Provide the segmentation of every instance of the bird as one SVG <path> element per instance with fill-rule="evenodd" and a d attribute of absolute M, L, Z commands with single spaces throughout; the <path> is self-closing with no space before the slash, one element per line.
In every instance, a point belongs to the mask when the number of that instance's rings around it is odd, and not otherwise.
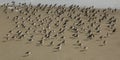
<path fill-rule="evenodd" d="M 106 40 L 102 41 L 102 44 L 98 45 L 101 46 L 105 46 L 107 44 Z"/>
<path fill-rule="evenodd" d="M 79 43 L 78 46 L 81 47 L 82 47 L 82 43 Z"/>
<path fill-rule="evenodd" d="M 65 41 L 64 39 L 61 43 L 65 45 Z"/>
<path fill-rule="evenodd" d="M 75 44 L 72 45 L 78 45 L 80 42 L 78 39 Z"/>
<path fill-rule="evenodd" d="M 85 46 L 84 45 L 83 49 L 86 50 L 89 48 Z"/>
<path fill-rule="evenodd" d="M 10 29 L 8 33 L 12 33 L 12 29 L 11 31 Z"/>
<path fill-rule="evenodd" d="M 22 57 L 26 57 L 32 54 L 32 52 L 28 51 L 24 53 L 26 54 Z"/>
<path fill-rule="evenodd" d="M 27 44 L 31 43 L 33 40 L 31 37 L 30 40 L 29 38 Z"/>
<path fill-rule="evenodd" d="M 115 27 L 112 31 L 113 33 L 116 32 L 116 28 Z"/>
<path fill-rule="evenodd" d="M 78 39 L 76 42 L 77 44 L 81 42 L 79 41 Z"/>
<path fill-rule="evenodd" d="M 88 49 L 88 48 L 89 47 L 85 46 L 82 48 L 83 49 L 79 51 L 82 52 L 89 50 Z"/>
<path fill-rule="evenodd" d="M 57 46 L 57 47 L 53 49 L 57 49 L 53 52 L 56 52 L 61 50 L 61 46 Z"/>
<path fill-rule="evenodd" d="M 44 44 L 44 40 L 40 40 L 39 42 L 38 40 L 37 46 L 41 45 L 39 46 L 41 46 Z"/>
<path fill-rule="evenodd" d="M 58 43 L 60 44 L 57 44 L 57 46 L 62 46 L 62 43 Z"/>
<path fill-rule="evenodd" d="M 48 46 L 52 46 L 54 43 L 52 40 Z"/>
<path fill-rule="evenodd" d="M 61 46 L 56 46 L 58 47 L 54 48 L 60 50 L 61 48 Z"/>
<path fill-rule="evenodd" d="M 107 43 L 105 39 L 103 42 L 103 45 L 107 45 L 105 44 Z"/>
<path fill-rule="evenodd" d="M 33 41 L 33 39 L 28 39 L 29 42 Z"/>

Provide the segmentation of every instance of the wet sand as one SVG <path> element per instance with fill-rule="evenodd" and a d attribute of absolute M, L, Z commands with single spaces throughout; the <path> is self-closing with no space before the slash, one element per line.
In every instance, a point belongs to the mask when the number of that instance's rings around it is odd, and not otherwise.
<path fill-rule="evenodd" d="M 49 7 L 46 7 L 44 11 L 44 7 L 40 8 L 35 6 L 30 8 L 30 6 L 22 5 L 24 6 L 14 6 L 18 8 L 17 9 L 13 9 L 13 11 L 7 7 L 7 10 L 5 6 L 0 7 L 0 60 L 118 60 L 120 59 L 119 55 L 120 57 L 120 36 L 119 38 L 120 32 L 120 19 L 119 14 L 120 16 L 120 10 L 114 11 L 112 13 L 110 9 L 105 10 L 105 12 L 102 12 L 105 9 L 99 9 L 93 8 L 91 7 L 90 9 L 86 7 L 85 10 L 84 9 L 82 13 L 81 10 L 85 8 L 80 8 L 80 10 L 79 11 L 77 7 L 71 7 L 75 10 L 69 9 L 72 11 L 65 11 L 69 8 L 68 7 L 62 6 L 64 8 L 56 7 L 52 7 L 49 11 Z M 112 21 L 112 23 L 116 25 L 112 28 L 106 28 L 107 24 L 111 17 L 115 17 L 111 19 L 111 21 L 115 19 L 116 19 L 117 22 L 113 23 Z M 96 33 L 94 29 L 98 24 L 100 24 L 100 28 L 97 29 L 101 31 L 100 33 Z M 95 10 L 96 11 L 100 10 L 101 12 L 96 12 L 98 13 L 92 12 L 95 13 L 95 16 L 90 16 L 93 14 L 92 13 L 88 11 L 92 10 Z M 101 21 L 103 22 L 98 22 L 101 17 L 100 16 L 100 15 L 108 17 L 106 18 Z M 93 22 L 97 22 L 94 24 L 93 23 L 93 27 L 91 27 L 91 23 Z M 96 37 L 89 37 L 90 34 L 92 34 Z M 72 34 L 78 34 L 78 36 L 72 36 Z M 82 21 L 82 22 L 79 27 L 78 21 L 79 22 Z M 89 18 L 90 19 L 90 17 L 92 22 L 88 22 Z M 17 12 L 20 8 L 22 12 Z M 80 16 L 75 17 L 78 13 L 78 16 L 80 12 Z M 88 33 L 89 29 L 93 32 Z M 77 45 L 77 44 L 81 43 L 82 45 L 75 46 Z M 107 31 L 109 33 L 107 37 L 106 35 Z M 116 28 L 116 30 L 114 33 L 113 29 Z M 28 7 L 28 11 L 24 10 Z M 49 34 L 47 34 L 51 31 L 53 33 Z M 105 38 L 100 38 L 98 37 L 102 36 Z M 58 12 L 54 12 L 56 11 L 57 8 L 58 10 Z M 67 21 L 66 24 L 64 24 L 66 20 Z M 47 29 L 46 26 L 49 25 L 49 26 Z M 55 38 L 54 36 L 57 34 L 57 35 Z M 87 14 L 88 14 L 88 16 L 84 15 Z M 47 46 L 51 44 L 51 46 Z M 20 25 L 17 27 L 15 26 Z M 47 10 L 48 8 L 49 12 Z M 73 26 L 72 27 L 72 28 L 69 27 Z M 9 34 L 8 35 L 8 36 L 5 35 Z M 53 42 L 53 43 L 50 42 L 54 41 Z M 87 10 L 88 12 L 86 13 Z M 40 13 L 40 18 L 39 16 Z M 63 17 L 63 22 L 62 20 Z M 49 22 L 52 21 L 51 23 Z M 71 18 L 70 16 L 71 14 Z M 61 31 L 60 29 L 61 27 Z M 63 33 L 62 31 L 63 29 Z"/>

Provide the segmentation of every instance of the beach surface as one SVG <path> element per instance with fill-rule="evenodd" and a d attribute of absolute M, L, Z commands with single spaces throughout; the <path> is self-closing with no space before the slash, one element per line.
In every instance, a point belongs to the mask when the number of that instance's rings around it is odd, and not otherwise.
<path fill-rule="evenodd" d="M 8 9 L 4 11 L 5 7 L 0 7 L 0 60 L 119 60 L 120 58 L 120 16 L 120 10 L 116 10 L 118 11 L 116 12 L 111 13 L 109 10 L 106 11 L 109 16 L 109 17 L 113 16 L 115 17 L 117 21 L 115 24 L 116 30 L 117 28 L 116 32 L 110 34 L 110 36 L 99 41 L 99 40 L 97 37 L 89 40 L 84 40 L 86 36 L 86 32 L 81 33 L 77 33 L 79 34 L 79 37 L 75 38 L 70 38 L 72 33 L 71 33 L 67 27 L 69 27 L 73 24 L 74 20 L 74 19 L 69 18 L 68 19 L 67 14 L 69 15 L 69 12 L 74 18 L 74 13 L 73 15 L 72 11 L 68 12 L 67 11 L 63 14 L 60 16 L 56 14 L 51 12 L 52 11 L 54 11 L 58 8 L 52 7 L 54 8 L 50 9 L 50 12 L 46 13 L 47 10 L 39 10 L 39 7 L 38 9 L 39 11 L 31 13 L 30 12 L 28 13 L 25 11 L 24 11 L 26 7 L 27 6 L 22 7 L 24 13 L 20 13 L 16 10 L 12 11 L 8 7 Z M 48 29 L 46 27 L 47 32 L 50 31 L 55 31 L 51 36 L 55 34 L 60 31 L 58 29 L 62 26 L 64 22 L 58 22 L 59 24 L 59 28 L 53 25 L 63 17 L 67 19 L 65 19 L 62 20 L 67 20 L 69 21 L 65 28 L 63 29 L 66 29 L 64 33 L 62 33 L 56 37 L 54 38 L 50 37 L 52 38 L 45 39 L 45 41 L 43 45 L 41 46 L 36 46 L 37 41 L 43 38 L 41 37 L 44 36 L 44 33 L 38 34 L 38 31 L 33 31 L 36 30 L 41 30 L 42 32 L 42 28 L 44 31 L 45 25 L 44 24 L 49 22 L 49 20 L 53 20 L 50 26 L 52 28 Z M 24 32 L 24 35 L 27 28 L 28 27 L 33 28 L 29 30 L 29 32 L 24 36 L 25 37 L 20 39 L 16 37 L 17 38 L 12 37 L 7 40 L 6 39 L 6 34 L 10 33 L 10 36 L 15 35 L 17 30 Z M 63 42 L 65 41 L 65 45 L 62 45 L 62 48 L 59 50 L 61 51 L 54 51 L 54 47 L 56 47 L 56 45 L 62 41 L 62 40 L 58 41 L 60 36 L 65 36 L 64 40 L 63 38 Z M 81 48 L 77 47 L 77 49 L 73 44 L 78 40 L 80 40 L 82 44 L 83 42 L 83 47 L 88 47 L 88 49 L 84 48 L 82 48 L 88 50 L 86 51 L 81 51 Z M 44 28 L 39 27 L 31 23 L 35 22 L 37 25 L 40 18 L 41 23 L 42 21 L 41 20 L 45 20 L 44 22 L 42 27 L 44 27 Z M 26 24 L 26 26 L 24 30 L 24 26 L 16 28 L 14 27 L 17 25 L 17 21 L 19 26 L 21 22 Z M 80 16 L 85 23 L 86 25 L 89 24 L 85 22 L 88 18 L 86 18 L 81 12 L 81 16 Z M 108 32 L 103 26 L 103 29 L 101 33 L 102 34 L 104 35 L 104 33 Z M 49 47 L 47 45 L 51 42 L 49 41 L 53 41 L 54 43 L 54 45 Z M 32 35 L 34 36 L 33 41 L 26 39 L 29 39 L 29 34 L 30 36 Z M 104 40 L 108 42 L 104 44 L 106 45 L 104 46 L 100 46 Z M 101 12 L 96 14 L 96 15 L 98 19 L 100 14 L 102 15 L 103 13 Z M 23 17 L 20 21 L 20 18 L 12 19 L 17 16 Z M 32 52 L 24 57 L 23 56 L 28 53 L 24 53 L 28 51 L 28 52 Z M 30 18 L 30 22 L 28 22 L 29 20 L 25 17 L 29 17 L 28 16 L 32 17 Z M 79 12 L 76 8 L 75 13 L 75 14 L 79 13 Z M 35 9 L 29 9 L 29 11 L 33 11 Z M 104 26 L 104 21 L 100 23 Z M 97 10 L 101 10 L 103 9 L 99 9 L 93 8 Z M 40 14 L 42 15 L 39 17 L 38 16 Z M 33 25 L 27 24 L 30 23 Z M 18 9 L 20 9 L 19 6 Z M 12 32 L 9 31 L 12 30 Z M 96 34 L 98 37 L 99 33 L 98 35 Z M 66 8 L 67 10 L 67 7 Z M 50 18 L 52 19 L 49 19 Z M 78 29 L 79 31 L 79 28 Z"/>

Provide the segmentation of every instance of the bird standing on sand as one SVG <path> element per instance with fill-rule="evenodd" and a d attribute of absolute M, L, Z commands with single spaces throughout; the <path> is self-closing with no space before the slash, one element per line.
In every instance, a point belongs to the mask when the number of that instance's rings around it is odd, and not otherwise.
<path fill-rule="evenodd" d="M 52 46 L 54 43 L 52 40 L 48 46 Z"/>
<path fill-rule="evenodd" d="M 32 54 L 32 52 L 28 51 L 24 53 L 26 54 L 22 57 L 26 57 Z"/>
<path fill-rule="evenodd" d="M 85 46 L 85 47 L 82 48 L 85 50 L 87 50 L 89 48 Z"/>
<path fill-rule="evenodd" d="M 65 41 L 64 39 L 61 43 L 65 45 Z"/>
<path fill-rule="evenodd" d="M 53 48 L 58 50 L 56 51 L 60 51 L 62 46 L 58 46 L 55 48 Z"/>
<path fill-rule="evenodd" d="M 29 38 L 27 44 L 31 43 L 33 40 L 31 37 L 30 40 Z"/>
<path fill-rule="evenodd" d="M 81 47 L 82 47 L 82 43 L 79 43 L 78 46 Z"/>
<path fill-rule="evenodd" d="M 40 45 L 42 46 L 44 44 L 44 40 L 40 40 L 39 42 L 38 40 L 37 46 Z"/>
<path fill-rule="evenodd" d="M 105 44 L 107 43 L 105 39 L 103 42 L 103 45 L 107 45 Z"/>
<path fill-rule="evenodd" d="M 88 49 L 88 47 L 84 46 L 83 49 L 83 51 L 87 51 Z"/>

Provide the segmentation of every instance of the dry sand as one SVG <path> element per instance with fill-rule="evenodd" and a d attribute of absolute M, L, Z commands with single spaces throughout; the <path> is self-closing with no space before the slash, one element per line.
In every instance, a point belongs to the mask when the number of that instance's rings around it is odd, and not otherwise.
<path fill-rule="evenodd" d="M 95 38 L 88 41 L 84 40 L 85 34 L 83 33 L 78 33 L 80 34 L 79 38 L 70 38 L 71 34 L 69 31 L 65 31 L 63 35 L 62 34 L 56 38 L 52 39 L 53 38 L 46 39 L 49 40 L 44 42 L 46 43 L 42 46 L 36 46 L 37 41 L 40 40 L 41 36 L 41 34 L 33 33 L 35 32 L 30 31 L 28 35 L 24 36 L 26 37 L 21 39 L 14 38 L 16 39 L 11 39 L 11 38 L 7 41 L 5 40 L 5 36 L 8 32 L 8 31 L 13 29 L 16 25 L 12 19 L 14 17 L 18 15 L 19 16 L 23 17 L 27 17 L 28 15 L 21 14 L 15 11 L 11 12 L 10 9 L 7 9 L 7 14 L 4 12 L 3 11 L 5 7 L 0 7 L 0 60 L 120 60 L 120 27 L 120 10 L 116 11 L 118 12 L 112 12 L 114 13 L 109 12 L 109 9 L 107 12 L 110 16 L 114 16 L 116 19 L 117 20 L 116 25 L 116 32 L 112 34 L 108 37 L 103 39 L 103 40 L 98 41 L 97 42 L 98 38 Z M 36 15 L 39 14 L 41 14 L 41 17 L 37 19 L 41 19 L 41 21 L 44 17 L 48 16 L 54 19 L 54 20 L 51 25 L 51 30 L 55 30 L 57 33 L 59 27 L 55 29 L 52 27 L 56 20 L 60 20 L 59 19 L 58 17 L 55 21 L 54 17 L 58 16 L 53 13 L 47 14 L 46 15 L 45 11 L 41 11 L 41 10 L 37 12 Z M 65 37 L 65 45 L 63 45 L 61 50 L 56 52 L 55 53 L 53 48 L 61 41 L 57 41 L 61 35 L 62 36 L 64 35 Z M 81 48 L 77 48 L 74 46 L 72 45 L 78 40 L 80 40 L 81 41 L 83 45 L 81 46 L 85 46 L 88 47 L 87 51 L 80 52 Z M 28 42 L 27 39 L 29 35 L 33 35 L 35 36 L 33 40 L 34 41 Z M 15 29 L 14 30 L 11 34 L 11 35 L 15 33 L 16 30 L 22 30 L 22 31 L 26 30 L 20 27 Z M 47 47 L 46 45 L 47 45 L 51 42 L 49 41 L 54 41 L 54 46 Z M 34 15 L 30 15 L 32 16 L 31 21 L 32 19 L 35 23 L 39 24 L 40 23 L 35 21 L 35 17 Z M 26 57 L 23 57 L 27 51 L 32 53 L 30 55 Z M 105 46 L 100 46 L 104 40 L 108 42 L 107 43 Z M 60 17 L 67 17 L 66 13 L 70 13 L 71 12 L 67 12 Z M 68 27 L 74 22 L 72 21 L 70 21 L 67 26 Z M 103 29 L 103 32 L 101 34 L 105 35 L 103 34 L 108 31 L 105 30 L 107 29 Z M 81 17 L 83 17 L 83 20 L 87 19 L 82 14 Z M 33 27 L 33 29 L 37 30 L 38 28 Z M 73 19 L 67 18 L 68 20 L 72 20 Z M 26 8 L 24 7 L 20 8 L 22 9 Z M 18 21 L 22 22 L 22 19 Z M 104 22 L 102 22 L 103 25 L 104 27 Z M 23 22 L 25 20 L 27 19 L 23 19 Z M 53 8 L 53 10 L 55 9 L 57 8 Z M 78 12 L 76 9 L 76 13 Z M 26 24 L 29 22 L 25 22 Z M 29 23 L 28 26 L 30 26 Z M 101 10 L 103 9 L 98 9 Z M 6 41 L 6 42 L 2 42 L 5 41 Z M 101 14 L 103 14 L 102 12 Z M 9 19 L 8 17 L 9 15 Z M 62 26 L 62 23 L 61 24 Z M 48 30 L 49 32 L 49 29 Z"/>

